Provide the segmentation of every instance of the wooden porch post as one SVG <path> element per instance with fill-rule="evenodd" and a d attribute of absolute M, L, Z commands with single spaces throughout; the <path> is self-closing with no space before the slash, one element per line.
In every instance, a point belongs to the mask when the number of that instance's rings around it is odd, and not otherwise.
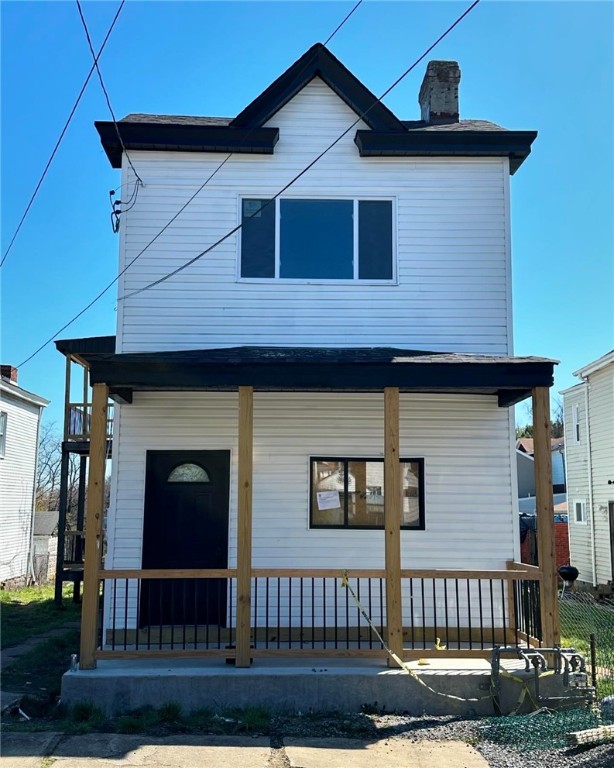
<path fill-rule="evenodd" d="M 401 504 L 401 482 L 399 438 L 399 389 L 395 387 L 386 387 L 384 391 L 385 452 L 384 469 L 385 533 L 386 606 L 387 640 L 390 650 L 401 657 L 403 649 L 401 591 L 401 553 L 400 530 Z M 389 658 L 389 664 L 395 663 Z"/>
<path fill-rule="evenodd" d="M 542 573 L 541 594 L 541 616 L 543 644 L 549 648 L 560 642 L 559 615 L 554 519 L 553 506 L 552 483 L 551 436 L 549 393 L 548 387 L 535 387 L 532 392 L 533 417 L 534 459 L 539 567 Z"/>
<path fill-rule="evenodd" d="M 236 667 L 250 667 L 251 616 L 251 578 L 252 556 L 252 509 L 253 443 L 253 386 L 240 386 L 239 391 L 238 464 L 238 510 L 237 533 L 237 586 Z"/>
<path fill-rule="evenodd" d="M 104 384 L 95 384 L 93 390 L 90 442 L 90 456 L 87 500 L 83 590 L 80 651 L 80 669 L 92 669 L 97 665 L 94 656 L 97 644 L 99 601 L 99 576 L 101 553 L 101 534 L 104 509 L 104 493 L 106 460 L 108 387 Z"/>

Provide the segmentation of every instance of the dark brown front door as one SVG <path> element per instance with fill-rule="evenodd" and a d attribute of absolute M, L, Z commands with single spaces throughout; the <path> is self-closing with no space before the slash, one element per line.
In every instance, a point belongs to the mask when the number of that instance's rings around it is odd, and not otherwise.
<path fill-rule="evenodd" d="M 142 564 L 144 569 L 209 569 L 226 568 L 228 563 L 228 524 L 230 451 L 147 451 Z M 140 602 L 140 626 L 151 624 L 215 624 L 226 626 L 226 579 L 143 580 Z"/>
<path fill-rule="evenodd" d="M 611 561 L 611 565 L 612 581 L 614 581 L 614 502 L 610 501 L 608 504 L 609 512 L 609 525 L 610 539 Z"/>

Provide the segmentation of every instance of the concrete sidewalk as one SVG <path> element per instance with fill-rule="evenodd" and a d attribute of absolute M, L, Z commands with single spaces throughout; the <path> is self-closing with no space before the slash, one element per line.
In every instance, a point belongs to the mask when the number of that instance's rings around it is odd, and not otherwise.
<path fill-rule="evenodd" d="M 268 738 L 257 738 L 229 736 L 175 736 L 160 738 L 111 734 L 93 734 L 78 736 L 65 736 L 55 733 L 3 733 L 1 768 L 42 768 L 52 761 L 55 768 L 129 768 L 140 766 L 151 768 L 192 768 L 197 765 L 206 768 L 292 768 L 417 768 L 487 768 L 488 764 L 473 748 L 461 742 L 412 741 L 405 739 L 387 739 L 376 741 L 332 738 L 326 739 L 287 739 L 284 747 L 272 748 Z"/>

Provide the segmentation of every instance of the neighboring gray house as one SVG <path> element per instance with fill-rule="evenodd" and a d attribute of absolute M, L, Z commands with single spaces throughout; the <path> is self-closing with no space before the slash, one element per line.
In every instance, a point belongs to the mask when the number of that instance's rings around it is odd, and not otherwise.
<path fill-rule="evenodd" d="M 519 438 L 516 442 L 516 458 L 519 500 L 535 496 L 535 485 L 533 459 L 533 438 Z M 552 462 L 552 484 L 553 494 L 565 500 L 565 443 L 564 438 L 551 438 Z"/>
<path fill-rule="evenodd" d="M 563 391 L 567 465 L 566 463 L 570 532 L 570 547 L 571 561 L 580 571 L 580 580 L 597 585 L 610 585 L 614 590 L 614 350 L 575 372 L 581 383 Z"/>
<path fill-rule="evenodd" d="M 17 386 L 17 369 L 11 366 L 2 366 L 0 385 L 0 493 L 2 500 L 0 519 L 0 582 L 15 585 L 25 582 L 32 573 L 32 522 L 34 507 L 36 472 L 40 421 L 43 409 L 50 401 Z"/>

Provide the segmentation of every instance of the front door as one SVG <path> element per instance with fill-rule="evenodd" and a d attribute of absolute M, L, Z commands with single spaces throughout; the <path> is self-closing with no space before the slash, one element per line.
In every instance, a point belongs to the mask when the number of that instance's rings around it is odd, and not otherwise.
<path fill-rule="evenodd" d="M 228 563 L 228 526 L 230 451 L 147 451 L 142 563 L 144 569 L 225 569 Z M 166 625 L 215 624 L 224 627 L 226 623 L 226 579 L 153 579 L 143 581 L 140 600 L 140 626 L 155 624 Z"/>
<path fill-rule="evenodd" d="M 611 560 L 611 568 L 612 580 L 614 583 L 614 501 L 608 502 L 609 518 L 610 544 Z"/>

